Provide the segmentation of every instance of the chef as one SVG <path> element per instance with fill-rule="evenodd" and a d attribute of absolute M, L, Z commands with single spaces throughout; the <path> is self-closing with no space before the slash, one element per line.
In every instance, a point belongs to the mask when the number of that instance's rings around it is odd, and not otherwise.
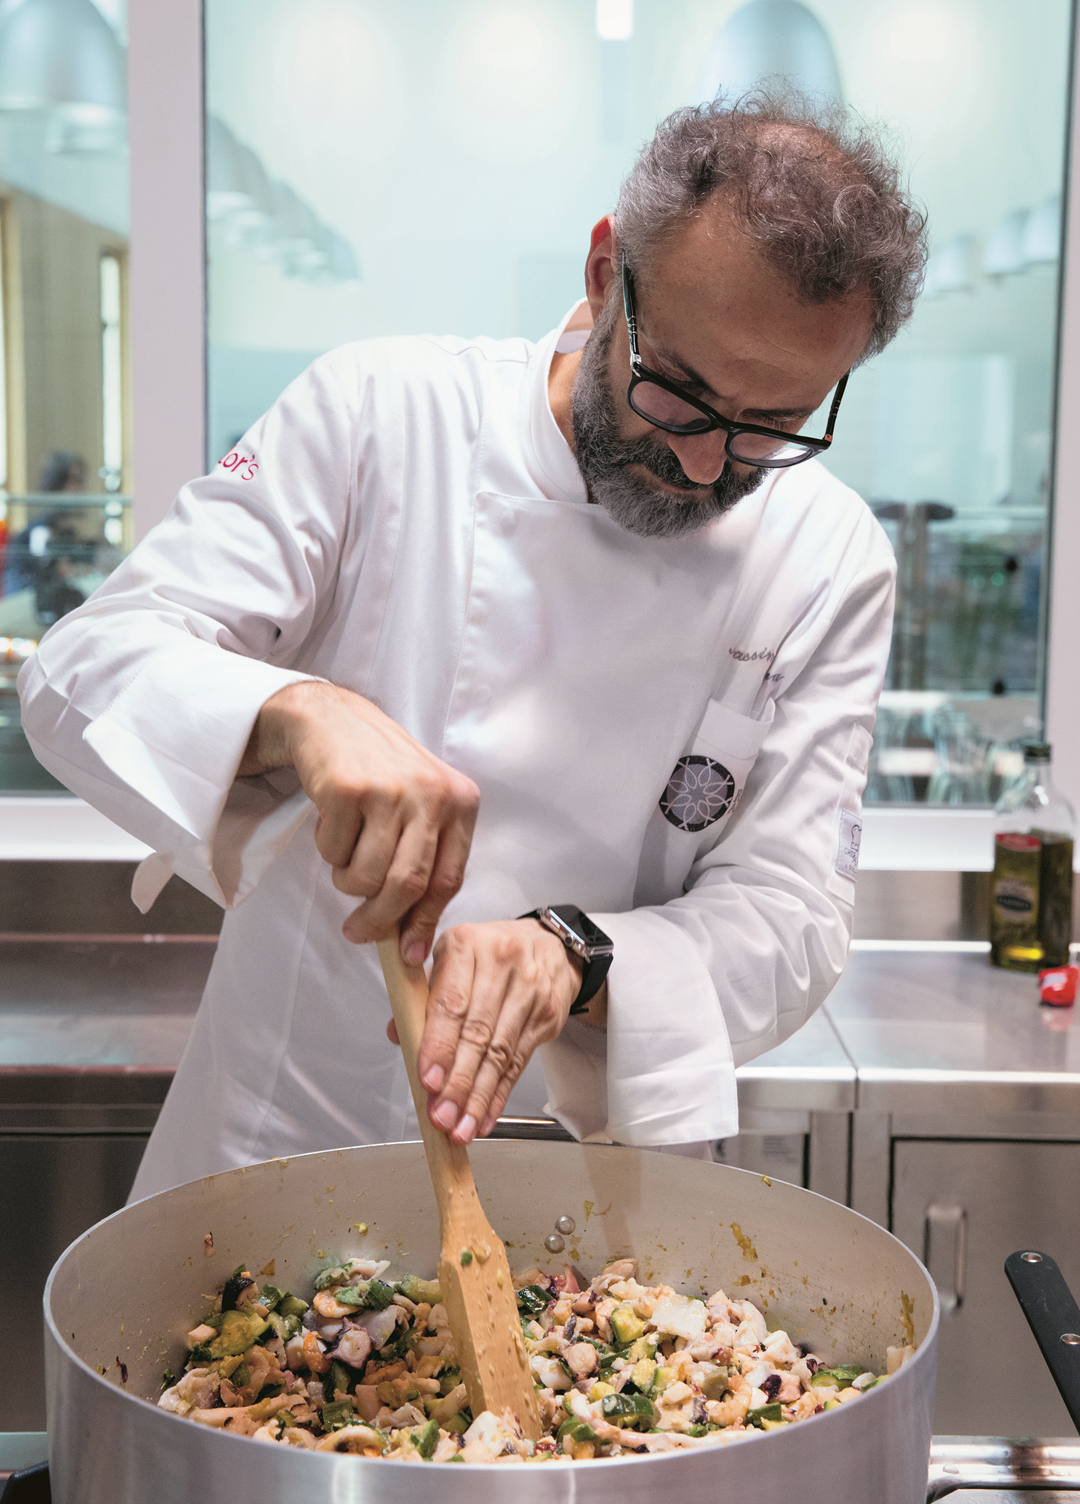
<path fill-rule="evenodd" d="M 844 965 L 851 925 L 862 787 L 889 642 L 894 560 L 866 505 L 823 467 L 849 371 L 885 345 L 910 313 L 923 262 L 922 224 L 872 137 L 834 117 L 819 122 L 799 101 L 766 97 L 681 111 L 663 123 L 590 241 L 583 302 L 543 341 L 405 337 L 353 343 L 316 360 L 208 476 L 184 487 L 169 513 L 93 597 L 49 632 L 21 676 L 24 724 L 37 756 L 54 775 L 152 848 L 132 891 L 144 911 L 175 872 L 227 909 L 207 990 L 133 1194 L 275 1155 L 418 1136 L 373 940 L 398 931 L 405 960 L 431 963 L 431 1004 L 419 1062 L 432 1120 L 459 1143 L 489 1132 L 502 1110 L 550 1111 L 579 1138 L 690 1151 L 737 1130 L 735 1067 L 791 1035 L 826 996 Z"/>

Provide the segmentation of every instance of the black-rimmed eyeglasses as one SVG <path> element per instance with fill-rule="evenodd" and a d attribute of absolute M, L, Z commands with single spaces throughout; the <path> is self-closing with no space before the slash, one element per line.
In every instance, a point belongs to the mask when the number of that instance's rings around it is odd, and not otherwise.
<path fill-rule="evenodd" d="M 826 436 L 819 438 L 796 436 L 762 425 L 733 423 L 665 377 L 644 365 L 639 352 L 632 274 L 624 258 L 622 272 L 623 299 L 630 345 L 631 376 L 626 399 L 632 410 L 654 426 L 677 435 L 699 435 L 721 428 L 726 434 L 725 453 L 734 461 L 757 467 L 784 468 L 803 462 L 827 450 L 832 442 L 835 422 L 849 375 L 845 374 L 837 386 L 828 416 Z"/>

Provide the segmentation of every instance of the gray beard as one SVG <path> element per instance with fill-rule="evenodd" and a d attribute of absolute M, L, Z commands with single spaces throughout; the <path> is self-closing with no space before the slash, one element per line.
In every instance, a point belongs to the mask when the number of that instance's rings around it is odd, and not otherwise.
<path fill-rule="evenodd" d="M 696 531 L 727 512 L 762 483 L 767 473 L 762 467 L 740 476 L 728 463 L 712 486 L 700 486 L 689 480 L 675 454 L 665 442 L 649 438 L 627 441 L 619 436 L 619 413 L 608 379 L 608 357 L 621 304 L 615 296 L 610 297 L 585 347 L 572 391 L 572 419 L 577 461 L 593 501 L 603 506 L 618 524 L 631 533 L 650 538 L 675 538 Z M 686 499 L 658 491 L 627 472 L 630 465 L 640 465 L 663 480 L 687 490 Z"/>

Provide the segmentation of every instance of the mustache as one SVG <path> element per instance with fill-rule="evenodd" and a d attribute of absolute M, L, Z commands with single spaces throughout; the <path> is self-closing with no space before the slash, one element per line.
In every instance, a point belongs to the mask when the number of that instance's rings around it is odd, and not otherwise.
<path fill-rule="evenodd" d="M 713 490 L 711 485 L 694 482 L 687 475 L 676 455 L 665 443 L 657 444 L 647 438 L 625 445 L 627 452 L 622 461 L 622 465 L 639 464 L 663 481 L 689 491 L 700 491 Z"/>

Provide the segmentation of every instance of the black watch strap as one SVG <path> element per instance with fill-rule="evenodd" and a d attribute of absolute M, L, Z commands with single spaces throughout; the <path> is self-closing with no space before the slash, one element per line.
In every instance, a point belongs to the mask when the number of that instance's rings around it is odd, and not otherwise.
<path fill-rule="evenodd" d="M 570 1015 L 581 1014 L 604 983 L 613 960 L 614 946 L 612 940 L 576 905 L 561 904 L 538 908 L 518 918 L 534 918 L 559 938 L 569 952 L 581 960 L 582 972 L 580 989 L 569 1011 Z"/>

